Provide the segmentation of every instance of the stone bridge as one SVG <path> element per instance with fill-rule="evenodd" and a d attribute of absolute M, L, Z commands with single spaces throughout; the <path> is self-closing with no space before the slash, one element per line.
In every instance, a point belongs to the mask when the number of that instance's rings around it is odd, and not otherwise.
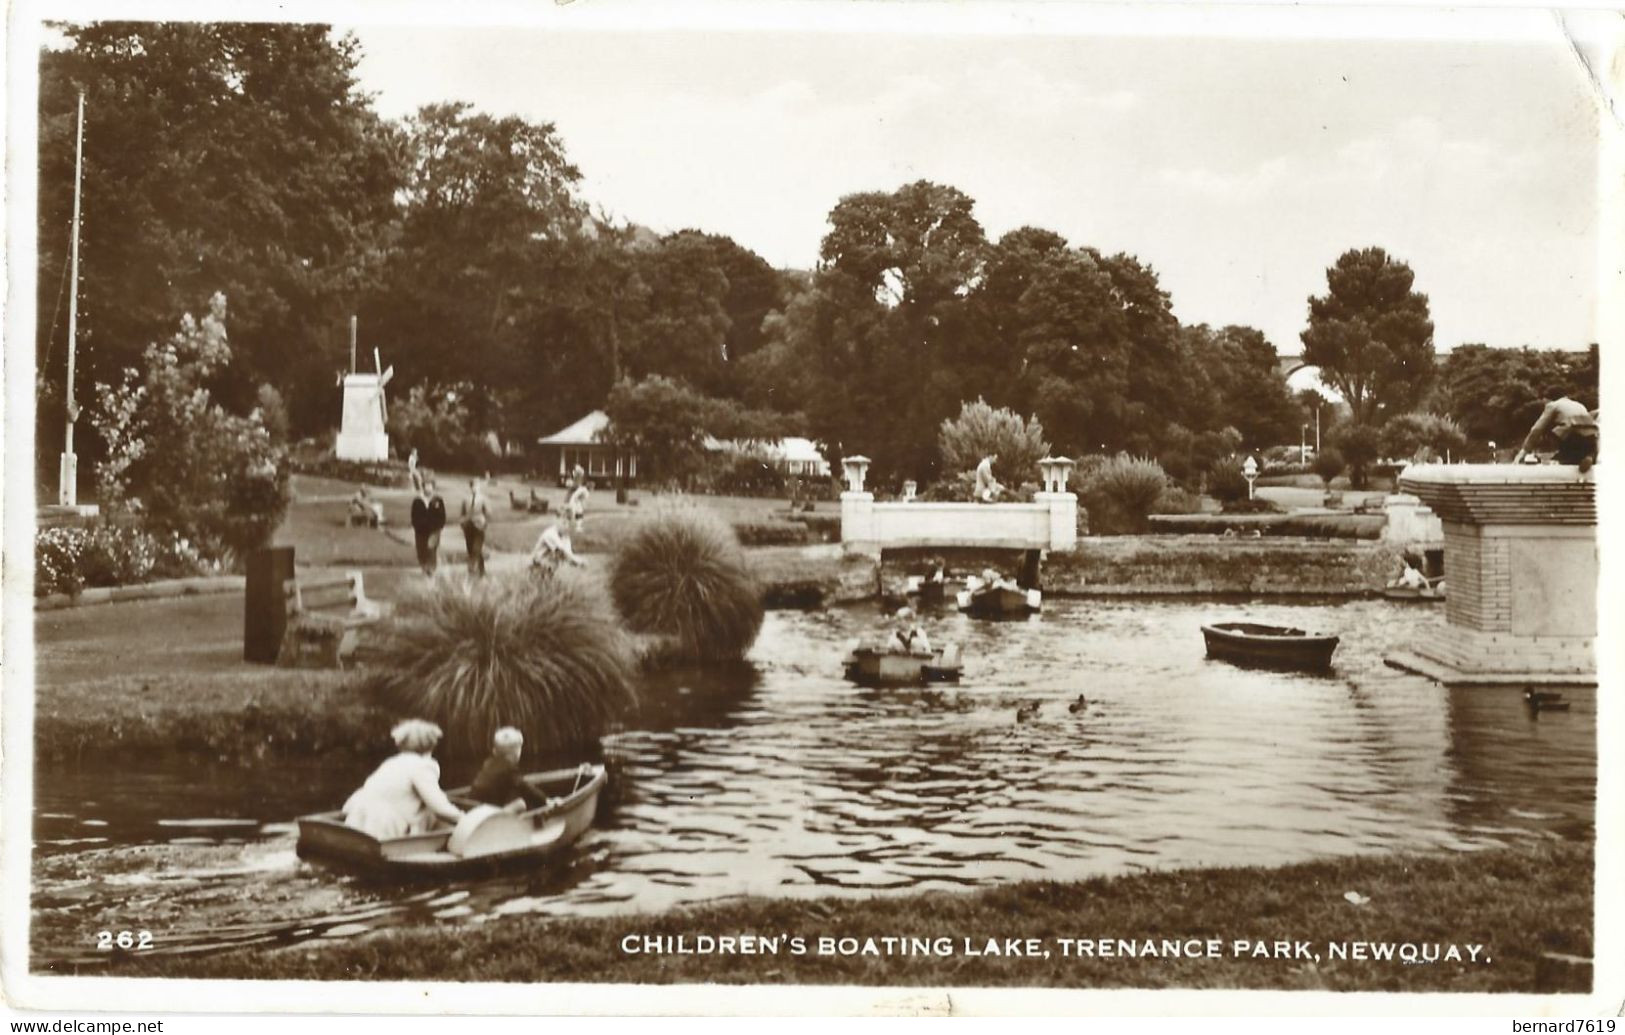
<path fill-rule="evenodd" d="M 1042 551 L 1071 549 L 1076 543 L 1077 497 L 1065 487 L 1073 462 L 1065 457 L 1047 458 L 1039 463 L 1045 488 L 1029 503 L 923 502 L 913 498 L 879 503 L 863 486 L 870 460 L 859 455 L 843 461 L 848 488 L 842 495 L 842 544 L 847 552 L 879 556 L 888 551 L 955 548 Z"/>

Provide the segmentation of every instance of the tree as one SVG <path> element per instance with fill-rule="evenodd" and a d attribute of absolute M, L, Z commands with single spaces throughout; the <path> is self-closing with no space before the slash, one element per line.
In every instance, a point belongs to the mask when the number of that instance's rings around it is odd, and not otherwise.
<path fill-rule="evenodd" d="M 1370 425 L 1350 423 L 1340 427 L 1334 437 L 1336 446 L 1349 471 L 1351 487 L 1364 490 L 1367 482 L 1367 471 L 1372 462 L 1376 460 L 1380 451 L 1379 431 Z"/>
<path fill-rule="evenodd" d="M 622 379 L 610 392 L 604 408 L 610 420 L 604 438 L 619 447 L 638 451 L 640 466 L 678 483 L 697 469 L 704 452 L 704 439 L 768 440 L 783 437 L 793 425 L 785 416 L 747 409 L 734 401 L 714 399 L 698 392 L 684 382 L 656 375 L 637 381 Z"/>
<path fill-rule="evenodd" d="M 1176 404 L 1193 427 L 1232 427 L 1239 433 L 1241 442 L 1257 449 L 1293 440 L 1300 423 L 1298 410 L 1278 363 L 1278 353 L 1262 332 L 1250 327 L 1231 325 L 1216 331 L 1205 325 L 1184 328 L 1185 354 L 1182 363 L 1198 371 L 1195 376 L 1186 375 L 1189 393 Z M 1205 391 L 1197 387 L 1196 376 L 1207 382 Z"/>
<path fill-rule="evenodd" d="M 1321 478 L 1325 487 L 1329 491 L 1332 483 L 1344 470 L 1346 466 L 1345 460 L 1341 453 L 1334 447 L 1327 447 L 1317 453 L 1312 463 L 1312 467 L 1316 475 Z"/>
<path fill-rule="evenodd" d="M 938 437 L 938 446 L 944 466 L 951 471 L 972 471 L 984 456 L 997 455 L 999 467 L 1014 481 L 1037 480 L 1037 462 L 1050 454 L 1049 444 L 1043 439 L 1043 429 L 1036 417 L 1025 420 L 1008 409 L 996 409 L 979 398 L 963 405 L 958 418 L 942 421 Z"/>
<path fill-rule="evenodd" d="M 120 370 L 140 364 L 144 346 L 171 330 L 175 313 L 219 290 L 232 298 L 234 363 L 219 372 L 215 392 L 234 407 L 247 408 L 261 383 L 272 383 L 291 401 L 293 425 L 308 429 L 337 415 L 331 380 L 345 350 L 344 324 L 358 294 L 371 282 L 394 215 L 394 195 L 402 179 L 397 138 L 356 86 L 357 43 L 319 24 L 104 22 L 61 26 L 68 45 L 42 53 L 40 71 L 38 312 L 37 353 L 43 378 L 55 386 L 64 380 L 67 266 L 74 184 L 75 109 L 80 88 L 86 97 L 78 366 L 86 382 L 114 380 Z M 41 454 L 52 454 L 61 430 L 60 392 L 38 410 Z"/>
<path fill-rule="evenodd" d="M 1302 334 L 1305 362 L 1320 368 L 1323 379 L 1333 386 L 1350 406 L 1355 423 L 1380 424 L 1379 411 L 1406 412 L 1425 399 L 1435 377 L 1431 322 L 1427 297 L 1412 290 L 1415 275 L 1407 264 L 1388 256 L 1381 247 L 1346 251 L 1327 272 L 1328 294 L 1309 298 L 1309 326 Z"/>
<path fill-rule="evenodd" d="M 200 323 L 188 313 L 169 343 L 147 347 L 140 370 L 126 369 L 118 385 L 96 384 L 98 402 L 91 419 L 106 445 L 106 458 L 97 465 L 97 484 L 106 507 L 134 512 L 149 529 L 182 535 L 208 557 L 229 557 L 265 544 L 281 521 L 289 501 L 286 444 L 274 437 L 259 408 L 244 416 L 232 415 L 213 398 L 207 386 L 233 358 L 225 328 L 226 298 L 218 293 L 211 298 L 209 312 Z"/>
<path fill-rule="evenodd" d="M 637 379 L 654 373 L 680 379 L 713 394 L 724 390 L 731 381 L 726 345 L 731 323 L 726 307 L 729 282 L 719 263 L 716 246 L 700 234 L 682 233 L 663 237 L 656 246 L 634 253 L 635 272 L 642 289 L 637 315 L 626 330 L 621 366 L 625 376 Z"/>
<path fill-rule="evenodd" d="M 868 192 L 843 196 L 829 214 L 831 229 L 821 244 L 820 257 L 827 266 L 847 275 L 885 304 L 904 306 L 926 311 L 965 292 L 978 274 L 986 242 L 984 231 L 973 215 L 974 200 L 957 189 L 921 180 L 890 192 Z"/>
<path fill-rule="evenodd" d="M 408 161 L 399 237 L 390 255 L 383 289 L 371 298 L 366 316 L 378 338 L 390 342 L 413 382 L 470 382 L 476 390 L 467 401 L 474 432 L 495 431 L 502 386 L 524 384 L 534 353 L 548 347 L 549 315 L 564 303 L 549 289 L 570 279 L 577 260 L 592 249 L 585 237 L 588 212 L 575 191 L 581 174 L 566 156 L 562 141 L 552 123 L 532 123 L 515 116 L 496 118 L 458 103 L 425 105 L 405 124 Z"/>
<path fill-rule="evenodd" d="M 1549 350 L 1493 348 L 1478 343 L 1458 346 L 1443 358 L 1440 397 L 1441 408 L 1457 421 L 1468 438 L 1477 445 L 1493 441 L 1509 446 L 1520 442 L 1545 405 L 1544 391 L 1550 384 L 1566 385 L 1571 395 L 1595 405 L 1598 398 L 1598 371 L 1595 344 L 1584 354 Z"/>
<path fill-rule="evenodd" d="M 1118 447 L 1124 441 L 1125 407 L 1129 396 L 1131 355 L 1123 312 L 1114 300 L 1112 279 L 1095 256 L 1079 249 L 1051 255 L 1035 273 L 1019 304 L 1020 342 L 1031 406 L 1065 452 L 1079 453 Z"/>

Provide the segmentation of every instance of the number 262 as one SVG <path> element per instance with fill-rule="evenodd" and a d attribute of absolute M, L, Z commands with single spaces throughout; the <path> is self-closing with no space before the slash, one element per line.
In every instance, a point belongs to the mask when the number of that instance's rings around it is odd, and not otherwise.
<path fill-rule="evenodd" d="M 151 948 L 153 944 L 153 935 L 148 931 L 144 930 L 137 932 L 123 930 L 118 932 L 100 931 L 97 935 L 97 949 L 103 951 L 110 951 L 115 947 L 127 950 L 138 950 Z"/>

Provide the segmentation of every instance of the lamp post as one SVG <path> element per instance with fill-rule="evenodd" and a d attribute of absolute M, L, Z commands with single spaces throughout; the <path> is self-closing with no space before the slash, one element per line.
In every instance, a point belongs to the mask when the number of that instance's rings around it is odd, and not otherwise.
<path fill-rule="evenodd" d="M 1307 424 L 1305 423 L 1300 425 L 1300 463 L 1307 463 Z"/>

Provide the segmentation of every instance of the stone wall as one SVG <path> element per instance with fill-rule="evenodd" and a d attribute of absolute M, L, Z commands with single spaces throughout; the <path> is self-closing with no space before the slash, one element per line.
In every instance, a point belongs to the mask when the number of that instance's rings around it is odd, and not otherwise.
<path fill-rule="evenodd" d="M 1144 537 L 1091 537 L 1080 540 L 1074 551 L 1050 553 L 1043 562 L 1042 587 L 1047 594 L 1118 595 L 1261 593 L 1291 595 L 1358 595 L 1379 591 L 1400 570 L 1398 548 L 1373 541 L 1255 540 L 1205 536 L 1148 536 Z"/>

